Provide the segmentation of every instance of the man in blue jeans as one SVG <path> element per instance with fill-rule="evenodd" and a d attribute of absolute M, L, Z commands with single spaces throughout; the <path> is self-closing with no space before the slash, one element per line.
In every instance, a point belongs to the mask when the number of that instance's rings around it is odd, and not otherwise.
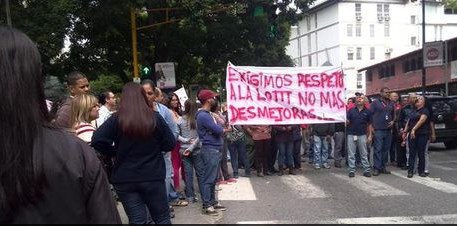
<path fill-rule="evenodd" d="M 198 135 L 202 145 L 200 154 L 203 162 L 204 167 L 201 182 L 201 194 L 203 205 L 203 214 L 210 215 L 218 215 L 218 210 L 226 211 L 226 208 L 221 205 L 216 200 L 215 188 L 218 170 L 221 159 L 221 153 L 223 146 L 223 139 L 224 133 L 230 131 L 230 129 L 226 129 L 219 125 L 217 123 L 211 112 L 211 108 L 217 104 L 217 98 L 218 94 L 210 90 L 204 89 L 198 93 L 198 98 L 202 105 L 202 108 L 196 113 L 197 129 Z"/>
<path fill-rule="evenodd" d="M 386 169 L 386 163 L 388 159 L 388 153 L 390 149 L 392 137 L 392 128 L 395 122 L 394 105 L 390 100 L 389 96 L 390 90 L 386 86 L 380 90 L 381 98 L 373 101 L 370 106 L 370 111 L 372 112 L 371 119 L 372 128 L 374 129 L 374 165 L 373 176 L 378 176 L 380 173 L 385 174 L 390 174 L 391 172 Z"/>

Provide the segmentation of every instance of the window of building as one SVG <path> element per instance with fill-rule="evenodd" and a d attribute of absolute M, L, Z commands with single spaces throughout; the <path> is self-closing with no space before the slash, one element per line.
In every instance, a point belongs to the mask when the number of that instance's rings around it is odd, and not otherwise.
<path fill-rule="evenodd" d="M 317 13 L 313 15 L 315 15 L 314 21 L 315 23 L 315 26 L 316 30 L 318 26 L 317 17 Z"/>
<path fill-rule="evenodd" d="M 451 61 L 457 60 L 457 46 L 455 46 L 449 49 L 451 49 L 450 57 Z"/>
<path fill-rule="evenodd" d="M 379 75 L 378 73 L 378 78 L 381 78 L 379 79 L 395 76 L 395 64 L 390 64 L 392 65 L 388 65 L 382 66 L 379 68 L 378 69 Z"/>
<path fill-rule="evenodd" d="M 373 74 L 372 70 L 367 70 L 366 73 L 366 80 L 367 82 L 371 82 L 373 79 Z"/>
<path fill-rule="evenodd" d="M 377 4 L 377 15 L 378 21 L 382 21 L 383 18 L 382 13 L 383 12 L 382 8 L 382 4 Z"/>
<path fill-rule="evenodd" d="M 353 60 L 354 55 L 353 50 L 353 48 L 351 47 L 349 47 L 347 48 L 348 60 Z"/>
<path fill-rule="evenodd" d="M 375 58 L 375 47 L 370 47 L 370 60 L 374 60 Z"/>
<path fill-rule="evenodd" d="M 361 20 L 361 4 L 359 3 L 355 3 L 355 12 L 356 20 Z"/>
<path fill-rule="evenodd" d="M 347 35 L 348 37 L 352 37 L 353 33 L 352 35 L 353 31 L 353 25 L 351 24 L 347 24 Z"/>
<path fill-rule="evenodd" d="M 457 14 L 457 9 L 447 8 L 444 9 L 444 14 Z"/>
<path fill-rule="evenodd" d="M 407 73 L 407 72 L 411 71 L 410 68 L 410 64 L 409 60 L 405 60 L 403 63 L 403 73 Z"/>
<path fill-rule="evenodd" d="M 416 60 L 414 57 L 412 60 L 411 58 L 410 65 L 410 70 L 412 71 L 417 70 L 417 67 Z"/>
<path fill-rule="evenodd" d="M 423 58 L 421 57 L 419 57 L 417 61 L 417 69 L 422 69 L 423 65 Z"/>
<path fill-rule="evenodd" d="M 362 82 L 361 81 L 357 81 L 357 89 L 362 89 Z"/>
<path fill-rule="evenodd" d="M 361 47 L 357 47 L 356 52 L 357 50 L 356 54 L 356 58 L 357 60 L 361 60 L 362 58 L 362 48 Z"/>
<path fill-rule="evenodd" d="M 416 17 L 417 16 L 413 15 L 411 17 L 411 24 L 415 24 L 416 22 Z"/>
<path fill-rule="evenodd" d="M 370 37 L 374 37 L 375 35 L 375 28 L 374 24 L 370 24 Z"/>
<path fill-rule="evenodd" d="M 384 16 L 389 16 L 390 12 L 389 11 L 389 5 L 388 4 L 384 4 Z"/>
<path fill-rule="evenodd" d="M 417 38 L 414 36 L 412 36 L 411 39 L 411 45 L 413 46 L 417 44 Z"/>
<path fill-rule="evenodd" d="M 307 26 L 307 31 L 310 31 L 311 29 L 311 20 L 310 22 L 311 18 L 308 16 L 306 20 Z"/>
<path fill-rule="evenodd" d="M 384 26 L 384 37 L 389 37 L 390 35 L 390 27 L 389 23 L 385 23 Z"/>
<path fill-rule="evenodd" d="M 358 23 L 356 25 L 356 35 L 357 37 L 361 37 L 361 25 L 362 24 Z"/>

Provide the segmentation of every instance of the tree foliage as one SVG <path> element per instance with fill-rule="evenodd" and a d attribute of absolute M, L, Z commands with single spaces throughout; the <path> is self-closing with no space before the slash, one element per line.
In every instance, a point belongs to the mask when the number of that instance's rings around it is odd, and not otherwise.
<path fill-rule="evenodd" d="M 225 70 L 228 60 L 237 65 L 270 66 L 291 66 L 292 62 L 285 52 L 285 48 L 288 44 L 290 26 L 298 21 L 300 16 L 295 8 L 290 7 L 291 0 L 130 0 L 25 0 L 12 3 L 13 24 L 26 33 L 37 42 L 42 53 L 47 74 L 61 77 L 73 70 L 79 70 L 86 74 L 92 82 L 98 79 L 96 87 L 107 88 L 121 82 L 132 81 L 132 45 L 129 9 L 132 7 L 138 9 L 178 8 L 168 13 L 169 20 L 177 19 L 177 21 L 138 31 L 139 64 L 153 65 L 158 62 L 177 62 L 176 70 L 177 86 L 195 84 L 215 88 L 223 85 L 225 81 Z M 150 11 L 147 15 L 135 19 L 138 27 L 164 22 L 168 18 L 164 11 Z M 314 0 L 295 0 L 296 6 L 304 11 Z M 61 53 L 66 35 L 70 44 L 68 52 Z M 115 82 L 110 83 L 111 76 Z M 0 22 L 5 23 L 2 16 Z"/>

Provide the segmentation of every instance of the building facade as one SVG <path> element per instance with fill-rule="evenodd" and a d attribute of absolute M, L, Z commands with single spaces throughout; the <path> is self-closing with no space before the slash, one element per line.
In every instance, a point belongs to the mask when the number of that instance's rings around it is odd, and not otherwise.
<path fill-rule="evenodd" d="M 366 76 L 364 71 L 358 71 L 358 69 L 384 61 L 421 48 L 422 44 L 422 19 L 421 2 L 414 2 L 402 0 L 388 0 L 376 1 L 366 0 L 362 1 L 356 0 L 328 0 L 313 7 L 307 11 L 305 18 L 292 28 L 291 36 L 287 52 L 295 62 L 296 66 L 306 67 L 311 66 L 320 66 L 325 64 L 342 65 L 345 75 L 346 94 L 349 98 L 357 92 L 366 93 Z M 426 42 L 448 39 L 457 35 L 457 14 L 445 14 L 445 9 L 441 1 L 426 1 Z"/>
<path fill-rule="evenodd" d="M 375 96 L 379 94 L 381 88 L 388 87 L 392 91 L 402 94 L 406 94 L 410 92 L 420 92 L 422 89 L 422 79 L 423 57 L 422 48 L 391 59 L 363 68 L 358 71 L 366 73 L 366 94 L 369 96 Z M 457 95 L 457 38 L 444 41 L 447 43 L 447 50 L 444 54 L 450 61 L 440 66 L 427 67 L 425 71 L 426 87 L 426 92 L 436 92 L 442 95 Z"/>

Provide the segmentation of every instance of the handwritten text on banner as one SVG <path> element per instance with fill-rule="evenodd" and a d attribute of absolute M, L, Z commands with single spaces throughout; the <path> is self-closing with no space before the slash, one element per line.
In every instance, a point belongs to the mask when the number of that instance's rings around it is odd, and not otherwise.
<path fill-rule="evenodd" d="M 226 84 L 228 113 L 230 124 L 262 125 L 287 124 L 304 124 L 344 122 L 346 119 L 346 111 L 344 99 L 345 88 L 344 83 L 344 76 L 341 67 L 322 67 L 310 68 L 288 67 L 265 67 L 235 66 L 228 62 L 227 71 Z"/>

